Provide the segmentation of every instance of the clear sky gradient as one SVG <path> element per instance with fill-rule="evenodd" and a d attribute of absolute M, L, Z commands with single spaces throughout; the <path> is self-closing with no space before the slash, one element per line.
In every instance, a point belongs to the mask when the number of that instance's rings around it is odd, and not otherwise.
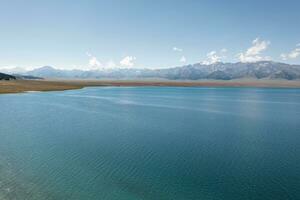
<path fill-rule="evenodd" d="M 249 62 L 268 59 L 289 63 L 300 64 L 300 0 L 277 1 L 273 0 L 237 0 L 225 1 L 202 0 L 162 1 L 123 0 L 115 1 L 111 0 L 103 1 L 80 0 L 22 1 L 9 0 L 1 1 L 0 12 L 0 69 L 4 67 L 15 67 L 33 68 L 48 65 L 58 68 L 72 69 L 70 68 L 84 69 L 102 67 L 149 67 L 153 68 L 177 66 L 185 64 L 200 62 L 209 64 L 217 61 L 228 62 Z"/>

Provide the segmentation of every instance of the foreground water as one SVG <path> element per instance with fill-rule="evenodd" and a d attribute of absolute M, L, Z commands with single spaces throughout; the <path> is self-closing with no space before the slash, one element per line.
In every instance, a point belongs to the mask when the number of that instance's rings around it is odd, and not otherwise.
<path fill-rule="evenodd" d="M 211 88 L 124 87 L 105 87 L 59 92 L 0 95 L 0 199 L 35 200 L 47 199 L 54 200 L 68 199 L 77 200 L 161 200 L 248 200 L 286 200 L 300 199 L 300 89 Z"/>

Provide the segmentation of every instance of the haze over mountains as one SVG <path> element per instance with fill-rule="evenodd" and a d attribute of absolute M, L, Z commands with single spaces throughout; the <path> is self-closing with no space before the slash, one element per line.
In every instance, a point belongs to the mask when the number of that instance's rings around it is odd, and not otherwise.
<path fill-rule="evenodd" d="M 209 79 L 220 80 L 243 79 L 251 78 L 256 79 L 280 79 L 291 80 L 300 79 L 300 65 L 292 65 L 269 61 L 259 61 L 261 62 L 247 63 L 238 62 L 236 63 L 224 63 L 220 62 L 208 65 L 197 63 L 195 64 L 169 68 L 159 69 L 145 69 L 131 68 L 127 69 L 121 68 L 92 70 L 88 71 L 80 70 L 67 70 L 57 69 L 47 66 L 20 73 L 23 75 L 27 75 L 48 78 L 81 78 L 86 79 L 90 78 L 103 79 L 131 79 L 154 78 L 158 78 L 176 80 L 190 80 Z"/>

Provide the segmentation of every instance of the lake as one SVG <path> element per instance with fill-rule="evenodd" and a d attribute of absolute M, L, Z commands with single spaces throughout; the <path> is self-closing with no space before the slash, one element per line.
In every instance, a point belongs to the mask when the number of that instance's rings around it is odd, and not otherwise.
<path fill-rule="evenodd" d="M 0 95 L 0 199 L 35 200 L 47 199 L 53 200 L 164 200 L 300 200 L 300 89 L 226 88 L 142 87 L 97 87 L 70 91 Z"/>

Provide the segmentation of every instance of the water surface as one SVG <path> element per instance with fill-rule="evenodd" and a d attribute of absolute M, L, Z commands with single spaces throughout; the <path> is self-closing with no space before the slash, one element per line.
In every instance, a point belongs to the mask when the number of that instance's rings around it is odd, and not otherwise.
<path fill-rule="evenodd" d="M 72 91 L 0 95 L 0 199 L 37 200 L 43 199 L 56 200 L 66 199 L 79 200 L 191 200 L 295 200 L 300 198 L 300 89 L 214 88 L 130 87 L 99 87 Z"/>

